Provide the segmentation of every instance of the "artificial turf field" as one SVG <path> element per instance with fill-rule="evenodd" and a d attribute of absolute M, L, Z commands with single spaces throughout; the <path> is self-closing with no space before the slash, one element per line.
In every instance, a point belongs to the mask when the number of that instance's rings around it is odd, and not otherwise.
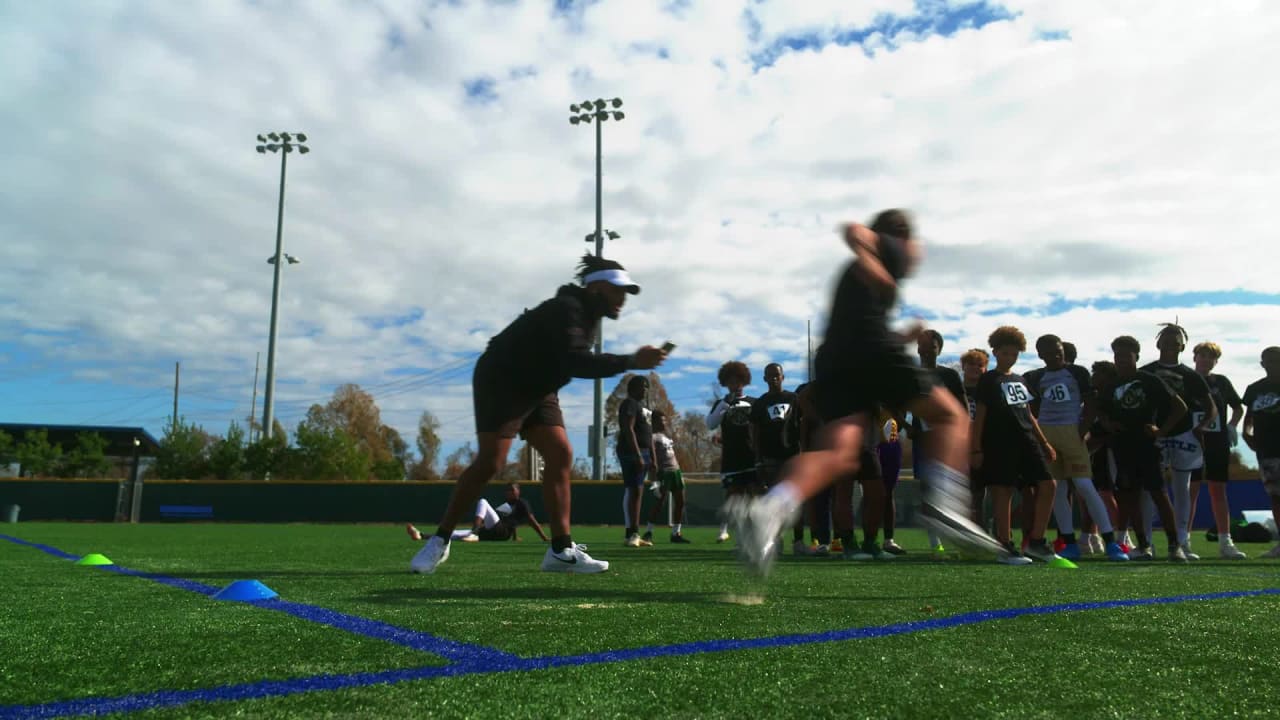
<path fill-rule="evenodd" d="M 399 527 L 331 525 L 141 525 L 25 523 L 0 527 L 0 718 L 95 714 L 134 718 L 215 717 L 688 717 L 1088 717 L 1276 717 L 1280 700 L 1280 562 L 1263 560 L 1217 561 L 1201 538 L 1205 559 L 1189 565 L 1117 564 L 1087 557 L 1076 570 L 999 566 L 989 559 L 933 558 L 918 531 L 899 531 L 909 555 L 882 564 L 784 557 L 763 587 L 745 578 L 728 545 L 715 545 L 712 529 L 685 529 L 695 545 L 669 545 L 661 531 L 655 548 L 623 548 L 619 529 L 579 528 L 574 537 L 613 568 L 596 576 L 552 575 L 537 570 L 545 546 L 530 534 L 524 543 L 454 543 L 451 558 L 431 577 L 406 572 L 416 547 Z M 210 594 L 237 579 L 257 579 L 281 596 L 256 604 L 211 599 Z M 101 552 L 117 564 L 113 569 L 76 566 L 75 557 Z M 1256 558 L 1267 546 L 1243 545 Z M 733 603 L 756 593 L 760 604 Z"/>

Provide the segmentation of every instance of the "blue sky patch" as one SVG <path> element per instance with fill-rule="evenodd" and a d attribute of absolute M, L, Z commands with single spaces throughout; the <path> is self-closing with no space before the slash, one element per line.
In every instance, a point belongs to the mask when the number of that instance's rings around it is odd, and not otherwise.
<path fill-rule="evenodd" d="M 916 13 L 908 16 L 881 14 L 868 26 L 827 31 L 809 31 L 781 36 L 751 56 L 755 70 L 773 65 L 779 57 L 789 52 L 816 50 L 832 43 L 842 46 L 860 45 L 873 35 L 879 34 L 891 50 L 899 46 L 892 40 L 902 32 L 917 37 L 936 35 L 949 37 L 964 29 L 979 29 L 989 24 L 1013 19 L 1016 15 L 1003 7 L 983 0 L 953 6 L 937 0 L 915 0 Z M 761 24 L 747 9 L 748 22 L 755 32 L 748 32 L 753 41 L 759 38 Z M 869 56 L 872 50 L 865 50 Z"/>
<path fill-rule="evenodd" d="M 381 316 L 375 316 L 363 318 L 363 321 L 372 328 L 377 329 L 382 329 L 392 327 L 404 327 L 420 320 L 424 317 L 424 311 L 420 308 L 413 308 L 404 313 Z"/>
<path fill-rule="evenodd" d="M 493 78 L 485 76 L 468 80 L 463 83 L 465 92 L 468 102 L 482 104 L 494 101 L 498 98 L 496 90 L 496 84 Z"/>

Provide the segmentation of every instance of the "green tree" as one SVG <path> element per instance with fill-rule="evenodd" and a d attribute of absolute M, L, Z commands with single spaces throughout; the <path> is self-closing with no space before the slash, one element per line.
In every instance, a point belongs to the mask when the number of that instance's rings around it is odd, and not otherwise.
<path fill-rule="evenodd" d="M 186 422 L 184 418 L 180 418 L 175 422 L 171 420 L 167 425 L 166 433 L 161 439 L 152 473 L 155 477 L 165 479 L 201 479 L 207 476 L 209 471 L 208 454 L 213 438 L 198 425 Z"/>
<path fill-rule="evenodd" d="M 246 468 L 246 432 L 237 422 L 232 421 L 225 436 L 214 440 L 208 451 L 208 464 L 209 472 L 216 478 L 225 480 L 236 479 L 242 476 Z"/>
<path fill-rule="evenodd" d="M 263 437 L 245 447 L 244 471 L 254 480 L 264 480 L 270 477 L 284 476 L 290 469 L 293 452 L 288 446 L 287 434 L 276 421 L 271 439 Z"/>
<path fill-rule="evenodd" d="M 25 433 L 23 439 L 16 447 L 14 451 L 15 459 L 20 466 L 20 472 L 30 477 L 47 476 L 59 468 L 62 455 L 62 451 L 60 447 L 49 443 L 47 430 L 42 429 L 35 431 L 29 431 Z"/>
<path fill-rule="evenodd" d="M 15 451 L 15 445 L 12 436 L 0 430 L 0 472 L 7 472 L 7 468 L 11 465 L 17 462 Z"/>
<path fill-rule="evenodd" d="M 373 462 L 361 444 L 339 425 L 332 423 L 324 408 L 315 404 L 308 413 L 307 418 L 300 422 L 295 433 L 296 463 L 294 470 L 298 477 L 313 480 L 368 480 Z"/>
<path fill-rule="evenodd" d="M 64 458 L 59 474 L 72 477 L 100 477 L 106 474 L 111 470 L 112 464 L 105 454 L 108 442 L 104 437 L 96 433 L 78 433 L 76 445 Z"/>

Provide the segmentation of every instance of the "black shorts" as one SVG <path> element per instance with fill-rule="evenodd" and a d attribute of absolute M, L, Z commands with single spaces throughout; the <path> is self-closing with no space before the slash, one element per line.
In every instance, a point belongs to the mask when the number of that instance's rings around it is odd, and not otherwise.
<path fill-rule="evenodd" d="M 721 484 L 723 489 L 728 490 L 731 488 L 742 488 L 754 486 L 758 477 L 755 469 L 736 471 L 729 475 L 721 474 Z"/>
<path fill-rule="evenodd" d="M 1163 471 L 1163 458 L 1161 449 L 1152 442 L 1136 441 L 1132 443 L 1116 443 L 1112 449 L 1116 472 L 1114 480 L 1116 489 L 1121 491 L 1142 490 L 1153 492 L 1163 491 L 1164 484 Z"/>
<path fill-rule="evenodd" d="M 1105 446 L 1098 449 L 1091 454 L 1091 471 L 1093 486 L 1100 492 L 1112 492 L 1116 489 L 1115 478 L 1115 463 L 1110 446 Z"/>
<path fill-rule="evenodd" d="M 853 359 L 846 365 L 839 365 L 829 362 L 816 365 L 813 395 L 819 415 L 828 422 L 854 414 L 874 412 L 879 405 L 896 409 L 906 407 L 911 401 L 930 395 L 936 385 L 933 374 L 919 367 L 905 353 L 886 348 L 883 352 Z"/>
<path fill-rule="evenodd" d="M 501 522 L 491 528 L 480 528 L 474 531 L 475 534 L 480 541 L 506 541 L 511 539 L 514 535 L 513 530 L 505 524 Z"/>
<path fill-rule="evenodd" d="M 1203 448 L 1204 452 L 1204 462 L 1203 466 L 1192 471 L 1191 476 L 1192 481 L 1202 481 L 1207 479 L 1212 482 L 1227 482 L 1228 478 L 1230 461 L 1230 447 L 1224 443 L 1220 445 L 1212 442 L 1206 442 Z"/>
<path fill-rule="evenodd" d="M 855 478 L 857 482 L 866 483 L 872 481 L 883 481 L 883 471 L 877 451 L 865 448 L 860 453 L 859 469 Z"/>
<path fill-rule="evenodd" d="M 781 468 L 785 460 L 772 458 L 763 458 L 756 465 L 754 476 L 757 481 L 765 488 L 770 488 L 778 482 Z"/>
<path fill-rule="evenodd" d="M 984 446 L 982 471 L 982 479 L 986 487 L 999 487 L 1028 488 L 1053 479 L 1046 457 L 1039 446 L 1028 441 L 1016 441 L 989 447 Z"/>
<path fill-rule="evenodd" d="M 538 425 L 564 427 L 564 421 L 556 391 L 548 394 L 519 387 L 517 382 L 504 370 L 495 366 L 488 355 L 481 355 L 473 374 L 473 393 L 474 413 L 477 433 L 496 433 L 503 438 L 515 438 L 519 433 L 523 438 L 530 427 Z"/>
<path fill-rule="evenodd" d="M 651 462 L 649 451 L 642 450 L 640 456 L 631 455 L 619 456 L 618 458 L 624 486 L 638 488 L 643 486 L 648 474 L 648 468 Z"/>

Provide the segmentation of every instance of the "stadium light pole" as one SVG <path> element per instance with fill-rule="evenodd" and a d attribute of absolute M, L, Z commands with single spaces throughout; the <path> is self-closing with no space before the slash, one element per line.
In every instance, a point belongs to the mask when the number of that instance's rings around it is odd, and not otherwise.
<path fill-rule="evenodd" d="M 300 262 L 296 257 L 282 252 L 282 230 L 287 158 L 288 154 L 296 150 L 301 154 L 308 154 L 307 137 L 304 133 L 272 132 L 265 135 L 257 134 L 257 153 L 264 154 L 268 152 L 280 154 L 281 161 L 275 254 L 266 261 L 274 266 L 274 274 L 264 401 L 264 417 L 261 437 L 267 439 L 272 437 L 274 414 L 275 356 L 282 266 L 286 263 L 293 264 Z"/>
<path fill-rule="evenodd" d="M 614 121 L 620 121 L 626 116 L 619 109 L 624 102 L 616 97 L 609 100 L 602 99 L 590 100 L 571 105 L 569 122 L 574 125 L 595 123 L 596 151 L 595 155 L 596 175 L 596 192 L 595 199 L 596 221 L 594 236 L 596 256 L 601 256 L 605 234 L 602 224 L 602 126 L 611 116 Z M 597 378 L 594 382 L 594 422 L 592 427 L 593 465 L 593 479 L 599 481 L 604 479 L 604 412 L 603 379 Z M 595 351 L 598 355 L 603 349 L 603 325 L 601 325 L 596 336 Z M 617 234 L 609 230 L 609 237 L 616 238 Z"/>

